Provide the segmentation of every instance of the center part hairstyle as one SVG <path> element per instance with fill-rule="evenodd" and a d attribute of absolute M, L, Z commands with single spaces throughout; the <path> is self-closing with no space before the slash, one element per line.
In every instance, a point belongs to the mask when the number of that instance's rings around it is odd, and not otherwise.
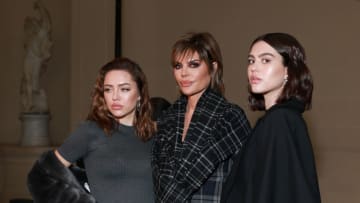
<path fill-rule="evenodd" d="M 260 41 L 264 41 L 277 51 L 282 57 L 282 62 L 286 69 L 287 67 L 288 80 L 285 84 L 282 91 L 277 100 L 276 103 L 282 103 L 294 97 L 301 101 L 305 104 L 305 109 L 308 110 L 311 108 L 312 97 L 313 87 L 313 80 L 309 69 L 306 63 L 306 58 L 305 51 L 303 47 L 296 38 L 288 34 L 284 33 L 267 33 L 256 38 L 251 44 L 250 49 L 252 48 L 254 44 Z M 265 104 L 263 96 L 264 95 L 252 93 L 249 86 L 249 91 L 250 95 L 249 98 L 250 108 L 253 110 L 265 110 Z"/>
<path fill-rule="evenodd" d="M 137 85 L 138 90 L 140 95 L 140 104 L 138 108 L 136 108 L 134 123 L 133 124 L 136 130 L 137 135 L 144 141 L 149 140 L 155 132 L 155 123 L 151 119 L 152 110 L 149 97 L 148 86 L 147 80 L 145 75 L 138 64 L 131 60 L 127 58 L 115 58 L 115 59 L 104 65 L 100 70 L 97 77 L 93 91 L 92 96 L 92 101 L 90 111 L 87 118 L 89 120 L 94 121 L 104 130 L 107 135 L 111 135 L 112 131 L 117 127 L 118 123 L 107 108 L 104 97 L 104 80 L 107 73 L 113 70 L 120 70 L 128 72 Z"/>
<path fill-rule="evenodd" d="M 223 65 L 222 56 L 219 45 L 215 39 L 210 33 L 206 32 L 202 32 L 198 33 L 189 33 L 185 35 L 180 39 L 176 41 L 172 48 L 171 63 L 172 67 L 174 67 L 177 61 L 181 60 L 184 57 L 188 55 L 193 55 L 194 53 L 198 53 L 201 60 L 205 62 L 209 68 L 209 72 L 211 76 L 210 88 L 216 92 L 222 95 L 224 94 L 225 89 L 222 77 L 223 77 Z M 217 68 L 215 68 L 215 63 L 217 64 Z"/>

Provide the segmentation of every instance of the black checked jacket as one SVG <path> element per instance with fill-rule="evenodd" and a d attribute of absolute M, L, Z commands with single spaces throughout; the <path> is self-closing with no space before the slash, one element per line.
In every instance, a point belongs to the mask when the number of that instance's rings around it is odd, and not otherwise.
<path fill-rule="evenodd" d="M 158 131 L 154 138 L 152 153 L 152 162 L 155 196 L 156 202 L 168 203 L 189 202 L 220 202 L 221 191 L 222 185 L 229 172 L 231 163 L 230 159 L 242 148 L 250 133 L 251 128 L 243 110 L 239 106 L 229 103 L 221 96 L 208 89 L 203 94 L 199 100 L 195 110 L 184 142 L 181 141 L 183 131 L 184 121 L 187 99 L 183 96 L 172 105 L 158 121 Z"/>

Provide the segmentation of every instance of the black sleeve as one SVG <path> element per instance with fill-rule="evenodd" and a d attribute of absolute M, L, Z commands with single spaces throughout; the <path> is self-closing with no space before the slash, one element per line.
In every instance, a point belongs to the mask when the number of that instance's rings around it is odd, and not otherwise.
<path fill-rule="evenodd" d="M 96 203 L 94 197 L 87 193 L 79 184 L 69 169 L 64 166 L 57 158 L 53 151 L 48 151 L 43 154 L 35 163 L 33 167 L 28 174 L 27 183 L 28 188 L 33 198 L 34 202 L 39 203 L 83 203 Z"/>

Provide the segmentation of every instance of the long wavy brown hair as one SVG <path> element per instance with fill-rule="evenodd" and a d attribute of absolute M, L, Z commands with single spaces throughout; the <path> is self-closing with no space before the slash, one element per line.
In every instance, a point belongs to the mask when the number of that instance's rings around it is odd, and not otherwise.
<path fill-rule="evenodd" d="M 128 58 L 121 57 L 123 58 L 116 58 L 103 66 L 99 71 L 92 94 L 92 101 L 89 114 L 88 113 L 87 119 L 95 122 L 104 130 L 106 134 L 110 136 L 118 124 L 110 112 L 107 108 L 104 97 L 104 79 L 107 73 L 113 70 L 120 70 L 128 72 L 136 83 L 140 95 L 140 99 L 138 107 L 136 108 L 135 117 L 133 124 L 136 130 L 137 135 L 144 141 L 148 140 L 152 137 L 155 132 L 156 128 L 154 121 L 153 122 L 151 118 L 152 112 L 152 107 L 151 107 L 148 89 L 148 85 L 146 77 L 139 65 L 133 61 Z"/>

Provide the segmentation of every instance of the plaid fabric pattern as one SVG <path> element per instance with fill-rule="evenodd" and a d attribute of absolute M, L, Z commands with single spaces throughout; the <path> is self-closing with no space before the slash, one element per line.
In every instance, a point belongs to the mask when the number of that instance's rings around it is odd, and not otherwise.
<path fill-rule="evenodd" d="M 191 202 L 194 203 L 207 203 L 220 202 L 221 197 L 220 199 L 223 183 L 224 183 L 226 178 L 230 172 L 233 163 L 232 159 L 228 159 L 220 164 L 218 168 L 216 170 L 209 178 L 200 188 L 199 190 L 192 195 Z"/>
<path fill-rule="evenodd" d="M 242 109 L 236 105 L 228 103 L 223 97 L 208 89 L 200 98 L 194 113 L 184 142 L 181 141 L 183 130 L 185 113 L 187 101 L 186 97 L 181 97 L 168 109 L 166 113 L 158 122 L 158 132 L 154 138 L 152 153 L 152 157 L 153 177 L 156 202 L 166 203 L 189 202 L 220 202 L 221 188 L 230 169 L 232 162 L 230 158 L 240 150 L 250 133 L 250 125 Z"/>

